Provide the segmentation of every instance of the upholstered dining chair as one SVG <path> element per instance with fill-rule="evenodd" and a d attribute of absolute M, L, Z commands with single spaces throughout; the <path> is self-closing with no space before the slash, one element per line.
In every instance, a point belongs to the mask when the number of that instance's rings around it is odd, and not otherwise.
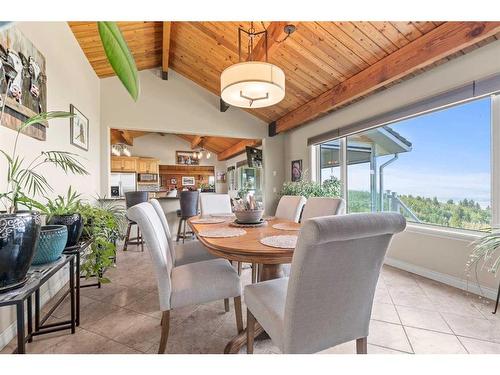
<path fill-rule="evenodd" d="M 200 193 L 200 201 L 201 215 L 205 216 L 213 214 L 231 214 L 232 212 L 231 200 L 229 194 L 207 193 Z"/>
<path fill-rule="evenodd" d="M 282 196 L 279 202 L 276 210 L 275 217 L 288 220 L 293 221 L 298 223 L 304 206 L 307 201 L 305 197 L 301 196 Z"/>
<path fill-rule="evenodd" d="M 304 221 L 310 218 L 325 216 L 345 214 L 345 202 L 342 198 L 320 197 L 310 197 L 305 204 L 300 221 Z"/>
<path fill-rule="evenodd" d="M 151 199 L 150 202 L 154 209 L 160 219 L 163 228 L 168 242 L 169 248 L 174 266 L 180 266 L 191 263 L 214 259 L 219 259 L 210 253 L 198 240 L 194 240 L 181 244 L 174 244 L 166 216 L 158 200 L 156 199 Z M 227 297 L 224 301 L 225 312 L 229 312 L 230 308 L 229 301 Z"/>
<path fill-rule="evenodd" d="M 164 353 L 166 348 L 168 338 L 170 322 L 170 311 L 181 307 L 205 303 L 228 298 L 234 298 L 237 331 L 242 332 L 243 326 L 241 307 L 241 283 L 239 277 L 233 267 L 225 259 L 215 259 L 191 263 L 175 267 L 169 247 L 169 242 L 165 234 L 161 221 L 152 204 L 147 202 L 131 207 L 126 214 L 139 225 L 148 249 L 153 261 L 158 285 L 160 308 L 162 312 L 161 329 L 161 338 L 158 353 Z"/>
<path fill-rule="evenodd" d="M 356 214 L 320 217 L 306 220 L 299 233 L 298 241 L 293 257 L 290 277 L 272 280 L 245 286 L 244 297 L 247 307 L 247 353 L 253 353 L 253 345 L 255 322 L 259 323 L 283 353 L 314 353 L 356 339 L 357 354 L 366 354 L 370 320 L 374 294 L 380 271 L 388 246 L 394 234 L 403 231 L 407 223 L 402 215 L 395 213 L 361 213 Z"/>

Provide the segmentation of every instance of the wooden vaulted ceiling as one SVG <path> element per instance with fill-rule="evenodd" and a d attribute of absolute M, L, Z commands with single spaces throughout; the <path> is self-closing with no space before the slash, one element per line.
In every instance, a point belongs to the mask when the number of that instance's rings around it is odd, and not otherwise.
<path fill-rule="evenodd" d="M 247 146 L 255 147 L 261 144 L 260 140 L 223 137 L 207 136 L 178 134 L 173 134 L 176 136 L 190 143 L 190 148 L 193 150 L 202 148 L 217 155 L 217 158 L 220 162 L 226 160 L 245 152 Z M 134 139 L 148 134 L 152 134 L 152 132 L 116 129 L 111 129 L 110 134 L 110 144 L 123 143 L 133 147 Z M 166 135 L 163 133 L 156 133 L 160 135 Z"/>
<path fill-rule="evenodd" d="M 269 61 L 283 69 L 286 76 L 286 95 L 283 101 L 272 107 L 248 110 L 253 114 L 273 126 L 273 132 L 286 131 L 348 104 L 380 89 L 394 84 L 497 39 L 500 35 L 500 22 L 293 22 L 298 30 L 284 41 L 283 22 L 254 22 L 255 28 L 261 31 L 265 26 L 269 33 Z M 250 28 L 250 22 L 118 22 L 133 54 L 139 69 L 148 69 L 162 66 L 164 71 L 170 68 L 215 94 L 220 95 L 220 74 L 225 68 L 238 61 L 237 27 Z M 69 24 L 88 59 L 100 78 L 113 75 L 99 40 L 96 24 L 92 22 L 70 22 Z M 263 58 L 262 47 L 256 54 Z"/>

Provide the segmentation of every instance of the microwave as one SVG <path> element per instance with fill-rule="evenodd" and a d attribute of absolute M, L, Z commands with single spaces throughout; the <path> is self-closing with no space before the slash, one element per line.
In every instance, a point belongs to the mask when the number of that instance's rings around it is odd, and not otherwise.
<path fill-rule="evenodd" d="M 158 174 L 143 173 L 139 173 L 138 176 L 138 182 L 140 182 L 153 183 L 158 182 Z"/>

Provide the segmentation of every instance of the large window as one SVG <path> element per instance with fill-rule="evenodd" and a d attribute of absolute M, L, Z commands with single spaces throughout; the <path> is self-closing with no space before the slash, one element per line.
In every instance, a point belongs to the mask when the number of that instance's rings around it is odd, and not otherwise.
<path fill-rule="evenodd" d="M 320 175 L 322 181 L 332 177 L 341 178 L 341 168 L 346 168 L 348 212 L 398 211 L 410 221 L 456 228 L 477 230 L 489 227 L 491 223 L 491 99 L 487 97 L 383 126 L 345 137 L 345 143 L 338 140 L 330 141 L 320 145 Z M 340 160 L 342 144 L 346 147 L 347 158 L 345 165 Z"/>

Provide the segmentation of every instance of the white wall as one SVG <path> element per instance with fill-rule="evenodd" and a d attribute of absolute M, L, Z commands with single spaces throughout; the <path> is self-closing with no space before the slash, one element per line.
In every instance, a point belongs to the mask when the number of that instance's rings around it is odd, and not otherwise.
<path fill-rule="evenodd" d="M 129 147 L 130 150 L 133 156 L 151 157 L 160 159 L 160 164 L 165 165 L 176 165 L 176 151 L 187 151 L 191 150 L 191 143 L 173 134 L 167 134 L 161 135 L 157 133 L 151 133 L 134 139 L 133 146 Z M 207 160 L 205 156 L 200 160 L 200 165 L 207 166 L 215 166 L 215 173 L 220 172 L 225 172 L 226 168 L 226 162 L 219 162 L 216 155 L 212 153 L 211 158 Z M 219 193 L 223 193 L 227 192 L 227 183 L 216 183 L 216 191 Z"/>
<path fill-rule="evenodd" d="M 231 108 L 223 113 L 219 111 L 219 97 L 213 94 L 173 71 L 169 71 L 169 78 L 167 82 L 160 78 L 157 70 L 140 71 L 141 96 L 135 104 L 116 77 L 106 78 L 101 81 L 101 138 L 102 142 L 101 153 L 101 193 L 107 192 L 109 188 L 110 155 L 109 148 L 109 128 L 155 131 L 166 133 L 188 134 L 242 138 L 259 139 L 267 138 L 267 125 L 249 113 L 236 108 Z M 268 148 L 270 144 L 274 145 L 280 142 L 276 138 L 267 142 L 263 142 L 264 154 L 274 155 L 269 164 L 283 165 L 283 152 L 279 151 L 281 146 L 276 149 Z M 273 180 L 267 174 L 271 169 L 265 169 L 265 179 Z M 273 202 L 273 196 L 266 203 L 270 209 Z"/>
<path fill-rule="evenodd" d="M 290 179 L 289 165 L 292 160 L 303 159 L 304 168 L 311 168 L 310 151 L 307 146 L 308 138 L 385 112 L 458 86 L 462 84 L 500 72 L 500 40 L 490 44 L 435 68 L 429 71 L 342 109 L 286 134 L 285 139 L 285 155 L 284 160 L 286 179 Z M 437 236 L 431 231 L 407 231 L 395 238 L 388 254 L 393 264 L 422 273 L 429 271 L 426 276 L 455 281 L 457 287 L 465 277 L 464 266 L 471 249 L 469 245 L 474 236 Z M 498 285 L 498 281 L 485 272 L 480 272 L 480 279 L 483 285 L 495 289 Z"/>
<path fill-rule="evenodd" d="M 43 168 L 42 173 L 55 189 L 52 195 L 66 192 L 70 184 L 76 187 L 78 191 L 88 197 L 92 197 L 99 192 L 100 180 L 100 166 L 99 162 L 100 140 L 100 82 L 89 64 L 67 24 L 60 22 L 51 23 L 41 22 L 27 22 L 16 25 L 46 58 L 47 68 L 47 110 L 58 110 L 69 111 L 69 104 L 73 104 L 90 119 L 90 136 L 89 151 L 84 151 L 70 144 L 69 118 L 51 121 L 47 133 L 47 140 L 43 142 L 26 136 L 21 136 L 19 151 L 29 160 L 44 150 L 61 150 L 74 152 L 84 158 L 83 163 L 90 174 L 86 176 L 72 176 L 68 177 L 60 170 L 50 167 Z M 10 326 L 14 319 L 14 311 L 3 308 L 0 311 L 0 349 L 11 338 L 14 332 Z M 0 149 L 8 151 L 14 142 L 15 132 L 0 126 Z M 59 283 L 55 277 L 45 290 L 47 298 L 57 292 Z M 6 169 L 3 158 L 0 165 L 0 182 L 5 180 Z"/>

